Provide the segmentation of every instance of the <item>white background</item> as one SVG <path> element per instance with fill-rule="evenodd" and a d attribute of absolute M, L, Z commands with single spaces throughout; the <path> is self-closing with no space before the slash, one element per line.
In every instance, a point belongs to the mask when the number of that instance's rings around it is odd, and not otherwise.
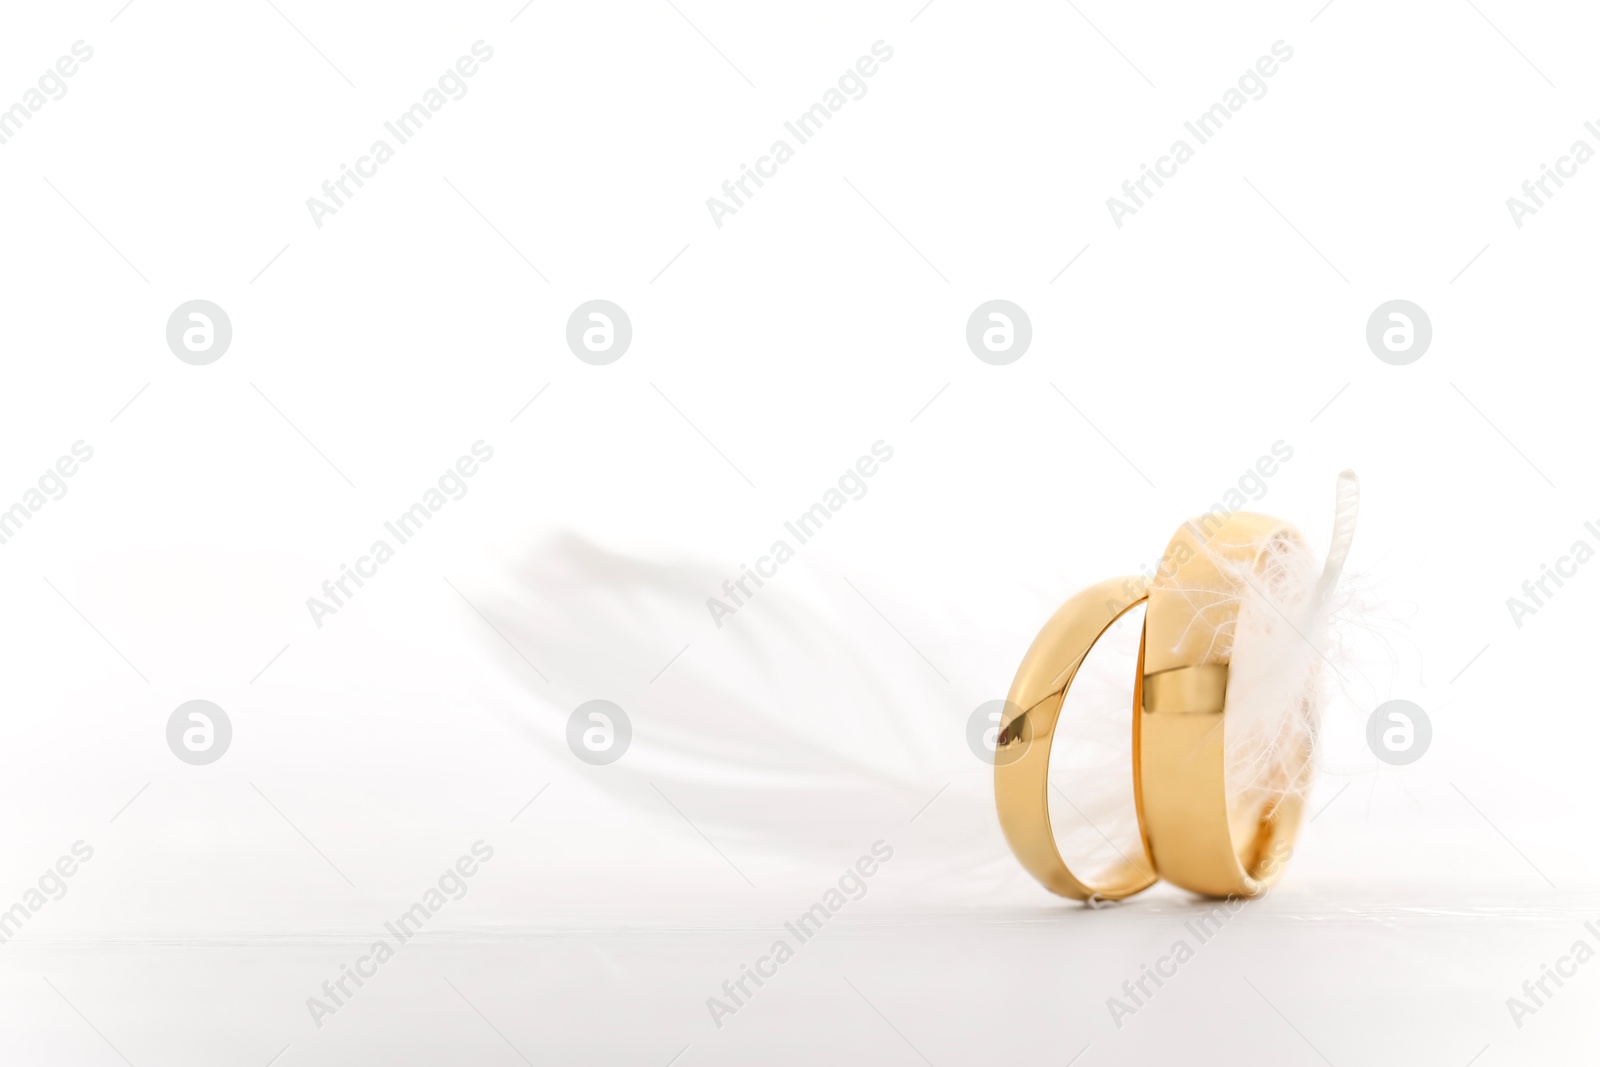
<path fill-rule="evenodd" d="M 1593 15 L 1572 4 L 1215 5 L 733 4 L 713 0 L 343 5 L 114 1 L 8 9 L 0 39 L 0 106 L 10 106 L 80 39 L 95 55 L 0 151 L 5 388 L 0 395 L 0 505 L 11 506 L 79 439 L 95 456 L 0 551 L 5 694 L 0 752 L 0 907 L 9 907 L 78 839 L 95 855 L 0 953 L 6 1064 L 680 1062 L 1113 1063 L 1577 1063 L 1591 1060 L 1600 968 L 1585 968 L 1519 1028 L 1504 1003 L 1600 919 L 1595 717 L 1584 681 L 1600 567 L 1582 571 L 1519 629 L 1505 604 L 1600 519 L 1590 464 L 1593 257 L 1600 166 L 1585 167 L 1519 229 L 1504 203 L 1598 120 Z M 1295 450 L 1256 504 L 1325 540 L 1337 471 L 1363 475 L 1363 516 L 1350 569 L 1369 611 L 1328 724 L 1317 810 L 1282 888 L 1249 908 L 1120 1030 L 1105 1003 L 1181 935 L 1196 905 L 1166 888 L 1103 911 L 1052 899 L 1012 862 L 993 818 L 990 774 L 963 742 L 972 708 L 1001 695 L 1040 622 L 1077 587 L 1152 564 L 1177 522 L 1212 505 L 1278 440 Z M 720 1029 L 704 1004 L 878 839 L 896 850 L 870 888 Z M 459 900 L 319 1028 L 305 1002 L 480 838 L 496 850 Z M 895 456 L 753 602 L 718 629 L 704 603 L 881 439 Z M 481 439 L 495 457 L 345 608 L 316 627 L 304 604 Z M 1105 203 L 1282 39 L 1294 57 L 1139 213 L 1114 226 Z M 704 206 L 881 39 L 895 51 L 867 87 L 720 229 Z M 304 204 L 481 39 L 495 56 L 321 229 Z M 1391 697 L 1428 709 L 1434 746 L 1412 767 L 1380 765 L 1363 741 L 1367 714 Z M 634 745 L 611 767 L 586 767 L 565 746 L 567 714 L 596 697 L 628 710 Z M 167 716 L 196 697 L 226 709 L 235 738 L 220 762 L 191 768 L 166 749 Z M 618 363 L 587 366 L 565 347 L 567 316 L 594 297 L 626 308 L 635 337 Z M 1027 309 L 1034 341 L 1014 365 L 982 364 L 964 343 L 967 316 L 994 297 Z M 1395 297 L 1426 309 L 1435 339 L 1418 363 L 1390 367 L 1366 348 L 1367 316 Z M 235 335 L 220 361 L 190 367 L 166 348 L 167 316 L 196 297 L 224 307 Z"/>

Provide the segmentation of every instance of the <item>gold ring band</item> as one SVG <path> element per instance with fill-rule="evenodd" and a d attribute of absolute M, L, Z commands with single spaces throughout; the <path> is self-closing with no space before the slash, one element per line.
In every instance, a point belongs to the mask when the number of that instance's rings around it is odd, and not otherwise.
<path fill-rule="evenodd" d="M 1260 580 L 1263 556 L 1275 545 L 1301 542 L 1301 534 L 1290 525 L 1263 515 L 1236 513 L 1203 537 L 1191 523 L 1180 528 L 1168 546 L 1163 566 L 1150 584 L 1145 622 L 1146 649 L 1138 736 L 1142 813 L 1154 865 L 1164 879 L 1189 890 L 1212 896 L 1255 896 L 1266 890 L 1282 871 L 1298 830 L 1302 807 L 1297 790 L 1248 803 L 1230 802 L 1225 744 L 1232 644 L 1217 637 L 1232 634 L 1240 612 L 1241 589 Z"/>
<path fill-rule="evenodd" d="M 1124 898 L 1146 889 L 1157 880 L 1141 821 L 1141 856 L 1123 859 L 1091 884 L 1073 873 L 1062 858 L 1050 822 L 1048 802 L 1050 753 L 1061 709 L 1074 677 L 1096 642 L 1117 619 L 1145 601 L 1143 595 L 1129 601 L 1124 591 L 1137 585 L 1137 579 L 1114 578 L 1089 587 L 1069 598 L 1043 626 L 1020 665 L 1012 685 L 996 746 L 995 795 L 1001 825 L 1012 851 L 1032 876 L 1053 893 L 1079 900 Z M 1144 645 L 1141 637 L 1133 706 L 1134 750 L 1134 796 L 1140 797 L 1139 720 L 1144 675 Z"/>

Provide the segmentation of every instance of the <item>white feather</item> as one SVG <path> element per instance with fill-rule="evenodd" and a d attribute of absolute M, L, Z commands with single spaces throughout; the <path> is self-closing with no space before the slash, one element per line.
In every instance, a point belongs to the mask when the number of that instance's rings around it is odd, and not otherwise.
<path fill-rule="evenodd" d="M 1261 547 L 1254 567 L 1235 564 L 1229 568 L 1240 602 L 1232 633 L 1218 633 L 1230 660 L 1225 743 L 1230 810 L 1239 811 L 1273 805 L 1287 795 L 1305 796 L 1314 780 L 1316 747 L 1328 695 L 1328 671 L 1337 673 L 1335 621 L 1342 598 L 1339 581 L 1354 538 L 1359 502 L 1359 482 L 1354 472 L 1346 470 L 1338 478 L 1331 544 L 1321 568 L 1303 537 L 1278 537 Z"/>

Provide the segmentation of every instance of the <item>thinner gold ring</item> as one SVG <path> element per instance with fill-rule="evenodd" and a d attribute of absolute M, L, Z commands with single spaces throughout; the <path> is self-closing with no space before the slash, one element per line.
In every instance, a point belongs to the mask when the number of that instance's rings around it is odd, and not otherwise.
<path fill-rule="evenodd" d="M 1144 602 L 1143 593 L 1130 599 L 1124 591 L 1140 584 L 1138 579 L 1114 578 L 1089 587 L 1069 598 L 1047 621 L 1025 655 L 1012 683 L 995 750 L 995 795 L 1000 822 L 1009 846 L 1027 871 L 1046 888 L 1059 895 L 1079 900 L 1117 900 L 1147 889 L 1157 878 L 1141 823 L 1139 855 L 1125 856 L 1092 880 L 1072 872 L 1061 855 L 1051 826 L 1048 803 L 1050 754 L 1066 693 L 1093 646 L 1117 619 Z M 1134 730 L 1134 796 L 1140 797 L 1138 718 L 1144 674 L 1144 649 L 1142 638 L 1131 710 Z"/>

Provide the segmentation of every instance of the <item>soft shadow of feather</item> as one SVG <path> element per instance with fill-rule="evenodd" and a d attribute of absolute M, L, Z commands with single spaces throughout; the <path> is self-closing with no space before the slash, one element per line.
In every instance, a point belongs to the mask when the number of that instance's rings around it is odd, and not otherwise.
<path fill-rule="evenodd" d="M 966 715 L 948 685 L 906 657 L 871 659 L 850 635 L 865 628 L 862 603 L 840 579 L 810 572 L 806 560 L 793 560 L 719 628 L 711 621 L 705 599 L 720 592 L 728 574 L 701 563 L 649 561 L 616 553 L 569 533 L 536 549 L 497 591 L 475 592 L 473 599 L 515 647 L 533 650 L 552 683 L 529 682 L 536 698 L 516 719 L 528 738 L 567 762 L 566 722 L 574 707 L 590 698 L 612 699 L 629 713 L 633 745 L 616 764 L 581 771 L 608 794 L 674 819 L 668 805 L 704 833 L 796 855 L 835 858 L 910 820 L 952 778 L 976 779 L 983 793 L 951 805 L 941 822 L 952 852 L 991 852 L 997 840 L 986 773 L 962 743 Z M 814 595 L 811 602 L 787 590 L 799 583 Z M 518 680 L 528 680 L 526 667 L 507 659 Z"/>

